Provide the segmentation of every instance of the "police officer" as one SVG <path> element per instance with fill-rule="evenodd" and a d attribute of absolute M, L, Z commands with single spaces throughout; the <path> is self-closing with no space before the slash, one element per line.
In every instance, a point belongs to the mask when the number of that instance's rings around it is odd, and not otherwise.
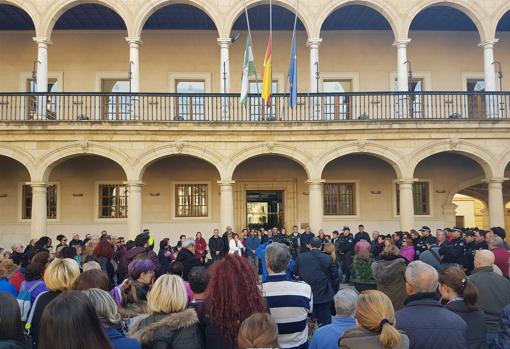
<path fill-rule="evenodd" d="M 465 244 L 465 249 L 463 261 L 462 265 L 465 267 L 468 272 L 468 274 L 471 273 L 474 268 L 474 257 L 477 249 L 476 247 L 475 236 L 475 232 L 471 230 L 469 230 L 465 232 L 465 238 L 464 236 Z"/>
<path fill-rule="evenodd" d="M 486 231 L 480 230 L 479 230 L 475 232 L 475 238 L 476 248 L 477 250 L 484 249 L 488 249 L 488 244 L 486 240 Z"/>
<path fill-rule="evenodd" d="M 452 248 L 457 263 L 462 265 L 463 259 L 463 257 L 465 253 L 465 242 L 462 237 L 463 232 L 462 228 L 456 227 L 455 226 L 452 230 L 453 239 L 450 242 L 448 246 Z"/>
<path fill-rule="evenodd" d="M 297 225 L 294 225 L 292 229 L 293 229 L 291 234 L 289 237 L 291 255 L 295 260 L 300 251 L 300 236 L 299 229 Z"/>
<path fill-rule="evenodd" d="M 337 240 L 335 246 L 339 259 L 342 265 L 342 271 L 345 276 L 345 283 L 350 283 L 352 260 L 353 262 L 354 246 L 355 243 L 353 235 L 350 232 L 350 227 L 344 226 L 342 233 Z"/>

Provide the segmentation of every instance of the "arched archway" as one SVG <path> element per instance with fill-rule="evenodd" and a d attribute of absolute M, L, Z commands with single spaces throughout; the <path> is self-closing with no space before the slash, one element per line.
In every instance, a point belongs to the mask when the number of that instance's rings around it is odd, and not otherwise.
<path fill-rule="evenodd" d="M 25 1 L 9 0 L 0 0 L 0 30 L 35 30 L 35 24 L 39 19 L 39 14 L 36 8 L 32 4 Z"/>

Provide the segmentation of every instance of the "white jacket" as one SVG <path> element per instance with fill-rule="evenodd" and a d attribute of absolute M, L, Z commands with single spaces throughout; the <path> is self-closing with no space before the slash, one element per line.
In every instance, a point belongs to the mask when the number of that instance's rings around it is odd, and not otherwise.
<path fill-rule="evenodd" d="M 240 256 L 242 256 L 244 248 L 244 247 L 241 241 L 240 240 L 237 244 L 234 238 L 229 241 L 229 254 L 236 254 Z"/>

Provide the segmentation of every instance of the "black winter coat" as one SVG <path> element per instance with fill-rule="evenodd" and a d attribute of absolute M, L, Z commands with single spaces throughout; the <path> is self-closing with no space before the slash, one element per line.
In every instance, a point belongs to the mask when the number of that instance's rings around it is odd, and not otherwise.
<path fill-rule="evenodd" d="M 301 253 L 296 260 L 295 273 L 297 275 L 304 281 L 311 286 L 313 295 L 313 304 L 319 304 L 329 303 L 333 300 L 334 292 L 334 285 L 338 283 L 339 276 L 337 267 L 330 256 L 315 249 L 310 252 Z"/>
<path fill-rule="evenodd" d="M 466 322 L 467 326 L 467 343 L 469 349 L 487 349 L 486 336 L 486 328 L 484 314 L 481 310 L 469 310 L 466 305 L 464 301 L 459 300 L 451 302 L 445 305 L 446 308 L 454 312 L 462 318 Z"/>
<path fill-rule="evenodd" d="M 434 299 L 435 293 L 425 293 L 410 296 L 406 301 L 404 308 L 396 312 L 396 327 L 407 335 L 410 341 L 410 349 L 467 349 L 467 344 L 466 333 L 467 327 L 466 323 L 461 317 L 449 310 L 443 307 L 439 302 Z"/>
<path fill-rule="evenodd" d="M 510 348 L 510 303 L 503 310 L 500 323 L 500 327 L 497 335 L 494 341 L 490 347 L 492 349 L 505 349 Z"/>
<path fill-rule="evenodd" d="M 29 347 L 23 343 L 13 340 L 2 339 L 1 341 L 0 339 L 0 349 L 26 349 Z"/>
<path fill-rule="evenodd" d="M 196 259 L 194 254 L 190 251 L 186 249 L 181 249 L 178 254 L 175 262 L 179 262 L 183 263 L 184 267 L 183 278 L 186 281 L 188 281 L 188 275 L 192 268 L 201 265 L 199 261 Z"/>
<path fill-rule="evenodd" d="M 209 239 L 209 246 L 211 257 L 212 259 L 217 258 L 216 255 L 216 251 L 220 251 L 219 256 L 220 256 L 224 255 L 225 251 L 225 246 L 224 239 L 220 237 L 214 237 L 214 236 Z"/>
<path fill-rule="evenodd" d="M 187 309 L 181 312 L 170 314 L 161 314 L 143 315 L 134 319 L 133 325 L 129 328 L 129 337 L 133 338 L 140 342 L 143 348 L 152 349 L 200 349 L 204 348 L 203 340 L 199 330 L 197 313 L 192 309 Z"/>

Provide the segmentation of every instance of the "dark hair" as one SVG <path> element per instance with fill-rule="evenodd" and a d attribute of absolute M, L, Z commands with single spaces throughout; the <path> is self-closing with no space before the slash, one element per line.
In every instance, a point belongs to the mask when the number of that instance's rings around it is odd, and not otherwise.
<path fill-rule="evenodd" d="M 45 236 L 44 236 L 40 238 L 34 245 L 35 250 L 37 250 L 46 249 L 47 245 L 51 240 L 49 237 Z"/>
<path fill-rule="evenodd" d="M 204 293 L 207 289 L 209 282 L 209 275 L 205 267 L 195 267 L 191 269 L 188 275 L 189 284 L 191 289 L 194 293 Z"/>
<path fill-rule="evenodd" d="M 60 243 L 65 237 L 66 236 L 62 234 L 58 234 L 60 235 L 57 235 L 56 240 L 58 240 Z"/>
<path fill-rule="evenodd" d="M 179 238 L 181 241 L 182 238 L 186 238 L 186 235 L 182 234 L 182 236 L 181 234 Z"/>
<path fill-rule="evenodd" d="M 499 227 L 491 227 L 490 230 L 495 234 L 502 238 L 504 240 L 506 236 L 506 233 L 504 228 L 497 226 Z"/>
<path fill-rule="evenodd" d="M 167 272 L 172 275 L 177 275 L 182 277 L 184 272 L 184 265 L 183 263 L 178 261 L 173 261 L 169 266 Z"/>
<path fill-rule="evenodd" d="M 104 241 L 100 241 L 96 247 L 93 252 L 93 255 L 97 257 L 104 257 L 112 260 L 114 249 L 111 243 L 106 240 L 102 240 Z"/>
<path fill-rule="evenodd" d="M 140 277 L 142 273 L 146 273 L 152 271 L 156 270 L 155 269 L 154 263 L 149 259 L 145 258 L 136 258 L 131 262 L 129 263 L 128 268 L 128 273 L 129 277 L 135 280 L 136 280 Z"/>
<path fill-rule="evenodd" d="M 67 246 L 62 248 L 59 254 L 59 258 L 66 258 L 75 259 L 76 255 L 77 257 L 77 252 L 75 248 L 76 247 L 74 247 Z"/>
<path fill-rule="evenodd" d="M 20 309 L 17 301 L 10 293 L 0 292 L 0 340 L 15 340 L 19 342 L 24 342 L 24 336 L 23 325 L 21 321 Z"/>
<path fill-rule="evenodd" d="M 136 236 L 134 243 L 136 245 L 134 246 L 143 247 L 148 243 L 149 237 L 149 233 L 145 232 Z"/>
<path fill-rule="evenodd" d="M 95 269 L 91 269 L 84 272 L 76 279 L 73 285 L 72 290 L 85 290 L 93 288 L 98 288 L 109 292 L 109 281 L 108 277 L 106 273 L 100 270 Z"/>
<path fill-rule="evenodd" d="M 44 265 L 48 264 L 50 255 L 49 252 L 45 251 L 41 251 L 34 254 L 30 260 L 29 263 L 39 263 Z"/>
<path fill-rule="evenodd" d="M 441 258 L 441 263 L 457 263 L 457 257 L 455 252 L 453 248 L 449 246 L 444 246 L 446 247 L 441 247 L 438 252 Z"/>
<path fill-rule="evenodd" d="M 480 309 L 476 304 L 478 296 L 478 292 L 476 287 L 470 282 L 463 269 L 459 267 L 451 267 L 444 269 L 439 272 L 439 283 L 443 284 L 453 289 L 459 296 L 463 297 L 467 308 L 471 311 Z"/>
<path fill-rule="evenodd" d="M 165 249 L 169 244 L 169 238 L 163 238 L 165 239 L 161 240 L 159 245 L 160 247 L 160 249 Z"/>
<path fill-rule="evenodd" d="M 43 349 L 64 349 L 68 348 L 81 349 L 113 349 L 112 345 L 105 333 L 95 311 L 94 307 L 89 300 L 82 292 L 76 291 L 68 291 L 62 293 L 51 301 L 45 308 L 42 315 L 40 323 L 39 343 L 38 348 Z"/>
<path fill-rule="evenodd" d="M 129 240 L 125 243 L 127 244 L 125 245 L 127 250 L 129 250 L 135 247 L 135 242 L 133 240 Z"/>
<path fill-rule="evenodd" d="M 479 230 L 477 231 L 479 235 L 479 236 L 484 237 L 486 236 L 486 231 L 484 230 Z"/>
<path fill-rule="evenodd" d="M 34 262 L 36 263 L 31 263 L 26 267 L 25 272 L 25 281 L 31 281 L 39 279 L 41 279 L 44 271 L 45 265 L 40 263 Z"/>

